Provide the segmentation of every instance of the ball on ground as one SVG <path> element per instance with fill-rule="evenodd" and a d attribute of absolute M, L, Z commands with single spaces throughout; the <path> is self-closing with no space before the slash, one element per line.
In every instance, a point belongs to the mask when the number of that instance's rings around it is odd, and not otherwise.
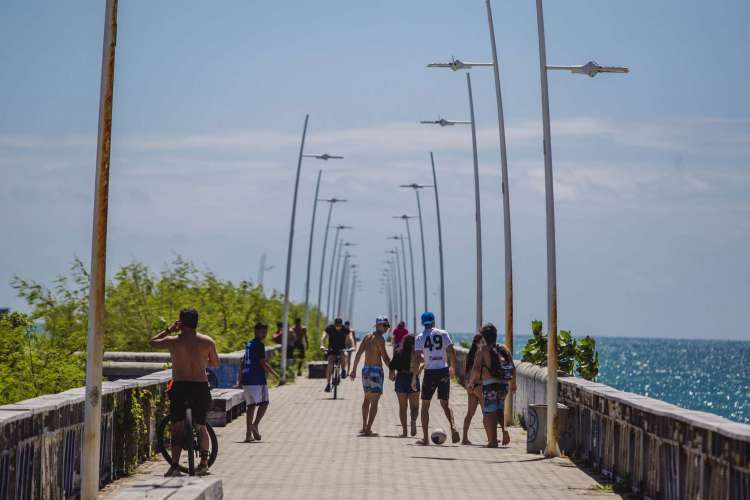
<path fill-rule="evenodd" d="M 431 437 L 431 441 L 435 444 L 440 445 L 446 442 L 447 438 L 447 434 L 442 428 L 437 428 L 432 432 Z"/>

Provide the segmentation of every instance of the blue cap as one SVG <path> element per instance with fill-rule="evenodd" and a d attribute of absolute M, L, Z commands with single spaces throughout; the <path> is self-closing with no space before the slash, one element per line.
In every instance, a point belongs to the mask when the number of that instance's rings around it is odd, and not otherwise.
<path fill-rule="evenodd" d="M 424 325 L 430 324 L 434 324 L 435 322 L 435 317 L 433 313 L 429 311 L 425 311 L 421 316 L 421 323 Z"/>

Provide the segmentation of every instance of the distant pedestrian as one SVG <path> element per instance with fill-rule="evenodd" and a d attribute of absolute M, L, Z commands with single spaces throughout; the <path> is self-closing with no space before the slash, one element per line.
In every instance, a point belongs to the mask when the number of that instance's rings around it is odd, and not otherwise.
<path fill-rule="evenodd" d="M 510 441 L 509 433 L 505 430 L 504 415 L 504 403 L 509 390 L 514 393 L 516 385 L 511 385 L 515 374 L 515 367 L 513 362 L 512 355 L 506 346 L 497 344 L 497 329 L 493 324 L 489 323 L 482 327 L 480 332 L 486 345 L 481 346 L 476 356 L 470 382 L 467 389 L 471 391 L 479 385 L 477 381 L 481 381 L 483 420 L 488 440 L 488 447 L 494 448 L 498 446 L 497 431 L 498 422 L 501 426 L 503 435 L 502 445 L 507 445 Z"/>
<path fill-rule="evenodd" d="M 265 346 L 263 341 L 267 335 L 268 327 L 262 323 L 256 323 L 254 327 L 254 338 L 247 343 L 241 367 L 238 373 L 237 386 L 242 387 L 247 405 L 246 420 L 246 433 L 245 442 L 260 441 L 259 424 L 266 412 L 269 404 L 269 396 L 267 384 L 267 373 L 271 373 L 277 380 L 280 376 L 268 363 L 265 356 Z"/>
<path fill-rule="evenodd" d="M 484 339 L 481 334 L 476 334 L 473 339 L 471 346 L 467 355 L 464 374 L 464 381 L 468 396 L 467 413 L 464 420 L 463 429 L 463 434 L 462 445 L 472 445 L 468 437 L 468 432 L 473 418 L 476 412 L 477 407 L 481 401 L 482 395 L 481 388 L 477 386 L 470 387 L 470 382 L 477 353 L 481 347 L 485 345 Z"/>
<path fill-rule="evenodd" d="M 395 389 L 399 404 L 399 415 L 402 428 L 402 433 L 401 437 L 407 437 L 407 404 L 409 408 L 411 419 L 411 436 L 415 436 L 417 432 L 417 421 L 419 414 L 419 393 L 420 389 L 419 378 L 424 364 L 419 363 L 418 368 L 413 373 L 412 368 L 412 357 L 414 353 L 415 337 L 411 335 L 407 335 L 402 340 L 400 349 L 396 351 L 390 365 L 392 376 L 395 370 Z"/>
<path fill-rule="evenodd" d="M 409 331 L 406 326 L 404 321 L 400 321 L 397 326 L 393 331 L 392 336 L 392 342 L 394 355 L 401 347 L 402 342 L 405 337 L 409 335 Z"/>
<path fill-rule="evenodd" d="M 293 349 L 298 361 L 297 372 L 297 376 L 302 376 L 302 369 L 306 356 L 306 351 L 308 343 L 307 328 L 301 325 L 301 318 L 294 318 L 294 326 L 292 330 L 294 334 L 294 340 Z"/>
<path fill-rule="evenodd" d="M 292 361 L 294 357 L 294 352 L 296 344 L 296 337 L 295 333 L 293 329 L 289 329 L 287 340 L 287 360 Z M 277 328 L 273 335 L 273 340 L 276 344 L 283 345 L 283 322 L 279 321 L 276 324 Z"/>

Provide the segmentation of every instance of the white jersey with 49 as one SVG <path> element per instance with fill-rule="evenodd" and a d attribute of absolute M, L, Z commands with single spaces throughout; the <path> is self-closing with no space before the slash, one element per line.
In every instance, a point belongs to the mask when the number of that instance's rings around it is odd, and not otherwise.
<path fill-rule="evenodd" d="M 427 329 L 420 333 L 415 340 L 415 350 L 419 352 L 423 352 L 425 360 L 425 369 L 430 370 L 448 368 L 446 349 L 453 344 L 450 336 L 447 331 L 434 328 L 432 329 Z"/>

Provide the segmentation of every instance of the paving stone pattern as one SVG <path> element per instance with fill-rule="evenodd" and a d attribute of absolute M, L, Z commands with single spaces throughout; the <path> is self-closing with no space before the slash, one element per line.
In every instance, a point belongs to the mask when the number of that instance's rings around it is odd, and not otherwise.
<path fill-rule="evenodd" d="M 398 404 L 391 381 L 387 382 L 373 430 L 379 433 L 379 437 L 360 437 L 362 392 L 360 380 L 343 382 L 339 392 L 340 399 L 333 401 L 323 390 L 324 381 L 299 378 L 294 384 L 272 389 L 270 407 L 261 425 L 262 442 L 243 443 L 245 428 L 244 415 L 217 432 L 220 443 L 219 456 L 212 469 L 212 477 L 220 477 L 223 482 L 224 497 L 230 499 L 367 499 L 406 498 L 453 499 L 460 498 L 547 499 L 620 497 L 596 490 L 597 481 L 566 459 L 545 460 L 542 456 L 525 454 L 525 433 L 519 427 L 511 430 L 512 443 L 508 448 L 488 449 L 478 446 L 443 445 L 417 446 L 413 438 L 399 438 Z M 121 480 L 107 489 L 102 496 L 106 497 L 129 484 L 163 474 L 167 468 L 163 460 L 143 465 L 135 476 Z M 452 389 L 452 404 L 460 430 L 466 410 L 466 392 L 455 384 Z M 470 438 L 475 444 L 483 444 L 485 439 L 479 410 L 472 423 Z M 437 401 L 433 401 L 431 412 L 431 428 L 440 427 L 447 429 L 447 422 Z"/>

